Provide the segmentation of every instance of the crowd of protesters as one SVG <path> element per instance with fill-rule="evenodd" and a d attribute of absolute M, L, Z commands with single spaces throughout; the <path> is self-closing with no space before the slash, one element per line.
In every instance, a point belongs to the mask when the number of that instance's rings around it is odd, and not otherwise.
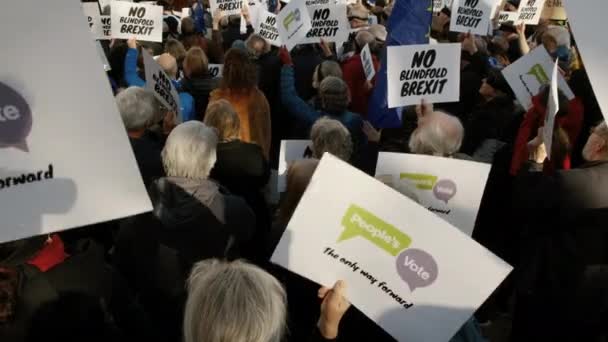
<path fill-rule="evenodd" d="M 379 129 L 368 122 L 375 109 L 369 106 L 376 80 L 367 81 L 359 53 L 369 44 L 376 70 L 385 52 L 393 3 L 377 0 L 374 5 L 361 2 L 347 6 L 352 33 L 343 45 L 327 43 L 300 45 L 291 50 L 273 47 L 254 31 L 248 9 L 233 17 L 209 12 L 208 5 L 193 1 L 191 18 L 174 15 L 170 1 L 158 1 L 165 9 L 164 44 L 113 40 L 104 46 L 112 70 L 107 73 L 141 174 L 154 207 L 150 213 L 53 234 L 0 244 L 0 341 L 178 341 L 193 342 L 362 341 L 392 341 L 391 337 L 347 301 L 349 285 L 337 278 L 333 288 L 325 288 L 273 264 L 269 260 L 301 198 L 323 153 L 328 152 L 373 176 L 379 151 L 423 154 L 492 164 L 472 238 L 515 267 L 513 272 L 451 341 L 606 341 L 608 331 L 608 130 L 567 23 L 543 19 L 537 26 L 495 25 L 491 36 L 449 32 L 450 10 L 446 7 L 432 17 L 431 38 L 435 43 L 456 42 L 462 43 L 460 102 L 401 107 L 401 128 Z M 550 87 L 543 87 L 530 108 L 521 107 L 501 70 L 542 44 L 555 59 L 575 96 L 571 101 L 560 91 L 551 151 L 547 151 L 541 139 Z M 181 118 L 162 107 L 145 85 L 142 49 L 148 49 L 173 82 L 180 94 Z M 277 204 L 269 196 L 272 170 L 277 168 L 281 139 L 311 139 L 311 157 L 289 164 L 286 190 Z M 223 73 L 216 78 L 209 71 L 209 64 L 223 64 Z M 494 332 L 498 322 L 508 322 L 498 338 Z M 516 10 L 520 1 L 509 0 L 504 10 Z M 242 34 L 240 20 L 246 20 L 247 31 Z M 376 16 L 378 24 L 370 24 L 370 16 Z"/>

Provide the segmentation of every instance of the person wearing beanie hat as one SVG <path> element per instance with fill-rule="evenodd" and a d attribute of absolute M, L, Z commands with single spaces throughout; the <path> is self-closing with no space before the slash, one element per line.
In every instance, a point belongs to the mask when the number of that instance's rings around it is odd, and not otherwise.
<path fill-rule="evenodd" d="M 465 138 L 460 152 L 473 156 L 478 160 L 488 162 L 492 162 L 493 155 L 498 149 L 506 143 L 512 142 L 513 136 L 509 129 L 517 118 L 517 111 L 514 100 L 514 94 L 512 90 L 499 69 L 492 69 L 484 80 L 479 90 L 482 99 L 480 104 L 476 107 L 465 124 Z"/>
<path fill-rule="evenodd" d="M 369 27 L 368 31 L 375 37 L 376 41 L 377 41 L 383 44 L 386 40 L 387 36 L 387 30 L 385 26 L 378 24 L 374 24 Z"/>

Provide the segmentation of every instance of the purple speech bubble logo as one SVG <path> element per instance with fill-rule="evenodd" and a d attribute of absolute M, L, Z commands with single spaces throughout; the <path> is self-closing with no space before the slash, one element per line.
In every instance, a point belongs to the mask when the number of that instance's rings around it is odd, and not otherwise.
<path fill-rule="evenodd" d="M 402 280 L 406 282 L 412 292 L 417 288 L 426 287 L 432 284 L 438 278 L 438 265 L 432 256 L 423 250 L 417 249 L 406 249 L 397 257 L 396 264 L 397 271 Z"/>
<path fill-rule="evenodd" d="M 456 195 L 457 189 L 456 183 L 451 180 L 447 179 L 439 180 L 435 185 L 433 189 L 434 196 L 438 199 L 443 201 L 447 204 L 449 200 L 453 198 Z"/>
<path fill-rule="evenodd" d="M 30 107 L 24 98 L 16 91 L 10 87 L 0 82 L 0 148 L 14 147 L 28 153 L 26 138 L 31 133 L 32 124 L 32 117 Z"/>

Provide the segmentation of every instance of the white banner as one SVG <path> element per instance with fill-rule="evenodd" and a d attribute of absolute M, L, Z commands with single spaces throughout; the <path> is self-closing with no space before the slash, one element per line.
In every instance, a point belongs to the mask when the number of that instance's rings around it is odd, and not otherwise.
<path fill-rule="evenodd" d="M 450 21 L 450 31 L 455 32 L 471 32 L 472 34 L 483 35 L 487 35 L 492 13 L 496 0 L 454 0 L 452 6 L 452 18 Z"/>
<path fill-rule="evenodd" d="M 121 118 L 105 73 L 101 68 L 94 41 L 82 16 L 81 8 L 70 0 L 40 1 L 36 0 L 21 0 L 5 4 L 0 14 L 0 41 L 10 42 L 10 48 L 0 53 L 0 63 L 5 66 L 0 81 L 0 157 L 2 164 L 0 172 L 0 242 L 9 241 L 73 228 L 111 220 L 150 211 L 152 207 L 141 177 Z M 23 17 L 14 13 L 27 13 L 28 20 L 37 23 L 47 22 L 51 18 L 61 25 L 48 25 L 42 30 L 13 30 L 23 25 Z M 77 52 L 77 63 L 66 63 L 66 51 Z M 39 64 L 40 51 L 44 51 L 44 65 Z"/>
<path fill-rule="evenodd" d="M 111 17 L 108 15 L 102 15 L 98 17 L 98 22 L 93 25 L 95 38 L 99 40 L 111 40 L 112 38 Z"/>
<path fill-rule="evenodd" d="M 544 8 L 545 0 L 522 0 L 519 5 L 518 16 L 517 24 L 523 23 L 527 25 L 537 25 L 541 17 L 542 12 Z"/>
<path fill-rule="evenodd" d="M 158 6 L 132 3 L 121 1 L 113 1 L 111 4 L 112 38 L 119 39 L 124 39 L 135 38 L 141 41 L 162 42 L 163 18 L 163 6 Z"/>
<path fill-rule="evenodd" d="M 455 159 L 411 154 L 389 153 L 379 153 L 376 172 L 376 178 L 410 198 L 453 225 L 469 236 L 472 235 L 479 208 L 491 167 L 491 165 Z"/>
<path fill-rule="evenodd" d="M 529 53 L 507 67 L 502 71 L 505 78 L 511 87 L 520 103 L 526 110 L 532 107 L 532 97 L 538 95 L 542 86 L 550 84 L 550 77 L 554 63 L 544 46 L 540 45 Z M 563 76 L 559 73 L 559 88 L 566 95 L 569 100 L 573 99 L 574 95 Z"/>
<path fill-rule="evenodd" d="M 262 10 L 259 16 L 255 32 L 264 38 L 269 44 L 280 47 L 282 44 L 277 25 L 277 20 L 276 15 L 268 11 Z"/>
<path fill-rule="evenodd" d="M 311 148 L 312 144 L 311 140 L 282 140 L 280 150 L 278 174 L 278 193 L 282 193 L 286 191 L 286 181 L 288 168 L 291 163 L 297 160 L 304 159 L 313 157 Z"/>
<path fill-rule="evenodd" d="M 211 14 L 214 15 L 218 9 L 221 11 L 221 16 L 240 15 L 242 11 L 243 0 L 209 0 L 210 10 Z"/>
<path fill-rule="evenodd" d="M 453 336 L 511 271 L 511 267 L 473 240 L 419 205 L 344 162 L 326 153 L 316 171 L 272 257 L 273 262 L 324 286 L 331 286 L 339 279 L 344 280 L 348 285 L 347 298 L 361 311 L 399 341 L 447 342 Z"/>
<path fill-rule="evenodd" d="M 366 77 L 367 80 L 370 81 L 373 79 L 376 73 L 375 67 L 373 62 L 373 58 L 369 47 L 369 44 L 366 44 L 366 45 L 362 50 L 360 55 L 363 67 Z"/>
<path fill-rule="evenodd" d="M 321 39 L 327 42 L 344 42 L 348 40 L 348 37 L 350 26 L 347 16 L 347 5 L 343 4 L 336 5 L 307 6 L 308 12 L 311 19 L 311 24 L 312 28 L 308 32 L 305 39 L 303 39 L 300 43 L 304 44 L 311 43 L 320 43 Z"/>
<path fill-rule="evenodd" d="M 162 103 L 164 107 L 171 111 L 175 112 L 178 117 L 180 117 L 181 109 L 179 95 L 170 78 L 152 56 L 148 53 L 146 49 L 142 49 L 145 70 L 146 82 L 146 87 L 149 91 L 153 92 L 156 98 Z"/>
<path fill-rule="evenodd" d="M 390 108 L 418 104 L 424 99 L 431 103 L 448 102 L 458 101 L 460 88 L 460 66 L 461 44 L 441 44 L 437 45 L 420 45 L 394 46 L 388 47 L 388 102 Z"/>
<path fill-rule="evenodd" d="M 304 2 L 293 1 L 283 8 L 277 16 L 279 34 L 283 43 L 284 43 L 288 50 L 292 49 L 304 39 L 311 28 L 311 20 Z"/>

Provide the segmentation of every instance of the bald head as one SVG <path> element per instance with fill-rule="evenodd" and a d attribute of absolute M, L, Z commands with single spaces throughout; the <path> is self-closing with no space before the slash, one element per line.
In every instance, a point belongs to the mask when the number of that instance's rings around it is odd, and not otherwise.
<path fill-rule="evenodd" d="M 165 54 L 160 55 L 157 61 L 158 63 L 161 67 L 168 75 L 171 79 L 176 79 L 178 69 L 176 59 L 172 55 L 168 53 L 163 53 Z"/>
<path fill-rule="evenodd" d="M 458 152 L 461 146 L 464 135 L 464 128 L 459 119 L 451 115 L 438 111 L 436 111 L 419 121 L 419 126 L 410 137 L 409 146 L 412 153 L 421 154 L 443 156 L 447 157 L 453 155 Z"/>

